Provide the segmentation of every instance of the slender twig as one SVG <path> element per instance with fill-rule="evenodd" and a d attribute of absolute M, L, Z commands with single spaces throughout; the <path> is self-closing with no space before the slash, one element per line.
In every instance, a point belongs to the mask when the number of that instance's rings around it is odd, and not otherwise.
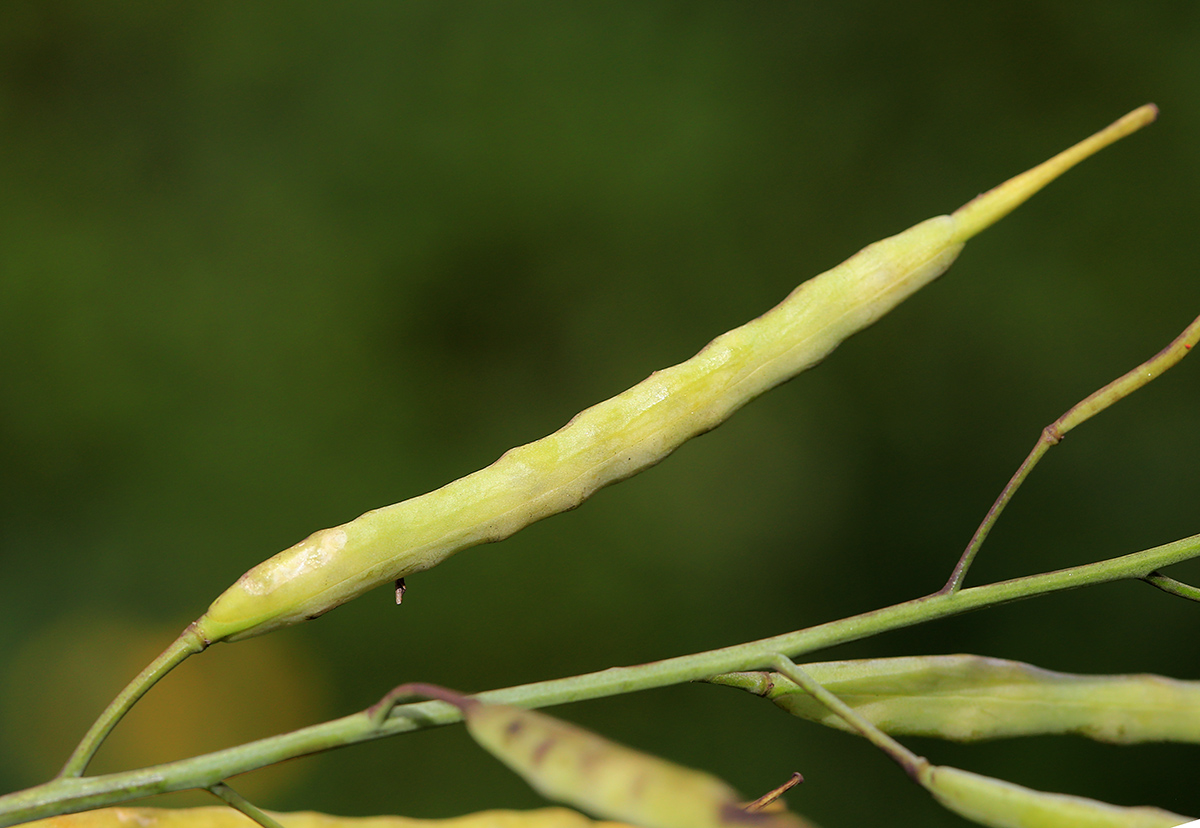
<path fill-rule="evenodd" d="M 861 735 L 899 764 L 914 780 L 918 779 L 921 768 L 929 763 L 924 758 L 917 755 L 875 725 L 823 686 L 785 655 L 777 654 L 772 665 L 777 671 L 793 681 L 802 689 L 844 720 Z"/>
<path fill-rule="evenodd" d="M 225 782 L 220 782 L 206 788 L 207 790 L 256 822 L 264 828 L 284 828 L 279 822 L 240 795 Z"/>
<path fill-rule="evenodd" d="M 103 741 L 119 721 L 148 690 L 172 669 L 188 657 L 203 650 L 208 645 L 191 625 L 128 685 L 110 704 L 90 728 L 73 752 L 60 772 L 59 777 L 80 777 Z"/>
<path fill-rule="evenodd" d="M 1012 497 L 1049 448 L 1059 443 L 1069 431 L 1145 385 L 1179 362 L 1200 339 L 1200 317 L 1197 317 L 1167 346 L 1147 361 L 1085 398 L 1044 429 L 1033 449 L 1002 491 L 969 542 L 942 591 L 952 593 L 960 589 L 967 572 L 989 532 Z"/>
<path fill-rule="evenodd" d="M 444 702 L 451 705 L 464 712 L 476 703 L 474 699 L 440 686 L 422 682 L 411 682 L 397 686 L 387 693 L 381 700 L 364 711 L 374 727 L 382 727 L 391 713 L 402 701 L 419 695 Z"/>
<path fill-rule="evenodd" d="M 1108 560 L 949 593 L 937 593 L 889 607 L 762 640 L 671 659 L 481 693 L 477 697 L 480 701 L 540 707 L 615 695 L 703 679 L 719 673 L 767 668 L 779 652 L 794 658 L 807 653 L 889 631 L 1023 599 L 1091 585 L 1145 577 L 1162 568 L 1200 556 L 1200 534 L 1162 546 Z M 96 777 L 58 778 L 32 788 L 0 797 L 0 826 L 115 804 L 155 794 L 187 789 L 207 788 L 237 774 L 289 759 L 351 744 L 455 722 L 463 717 L 458 707 L 439 701 L 399 705 L 378 725 L 369 710 L 318 725 L 212 753 L 157 766 Z"/>
<path fill-rule="evenodd" d="M 1200 589 L 1170 577 L 1154 572 L 1140 579 L 1167 593 L 1193 601 L 1200 602 Z"/>

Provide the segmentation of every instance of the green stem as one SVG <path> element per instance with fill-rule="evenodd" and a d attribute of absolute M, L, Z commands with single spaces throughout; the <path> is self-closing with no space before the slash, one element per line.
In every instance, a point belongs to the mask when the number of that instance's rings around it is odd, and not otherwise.
<path fill-rule="evenodd" d="M 71 755 L 59 774 L 59 778 L 80 777 L 105 738 L 128 711 L 148 690 L 172 669 L 192 654 L 202 651 L 208 644 L 191 625 L 128 685 L 110 704 L 93 724 Z"/>
<path fill-rule="evenodd" d="M 963 581 L 980 548 L 1009 501 L 1049 448 L 1061 440 L 1061 435 L 1055 434 L 1052 425 L 1044 429 L 1033 449 L 1004 488 L 985 516 L 956 565 L 942 592 L 953 593 L 961 589 Z"/>
<path fill-rule="evenodd" d="M 1196 317 L 1172 342 L 1151 358 L 1082 400 L 1043 430 L 1035 446 L 991 507 L 960 558 L 942 591 L 949 593 L 957 592 L 961 588 L 967 572 L 992 527 L 1017 490 L 1050 447 L 1059 443 L 1068 432 L 1110 406 L 1144 386 L 1180 361 L 1200 339 L 1200 317 Z"/>
<path fill-rule="evenodd" d="M 220 782 L 208 787 L 209 792 L 228 803 L 232 807 L 241 812 L 265 828 L 284 828 L 279 822 L 240 795 L 225 782 Z"/>
<path fill-rule="evenodd" d="M 1142 580 L 1170 594 L 1193 601 L 1200 602 L 1200 589 L 1170 577 L 1155 572 L 1143 577 Z"/>
<path fill-rule="evenodd" d="M 806 671 L 782 654 L 778 654 L 772 664 L 775 670 L 793 681 L 802 689 L 844 720 L 865 738 L 899 764 L 914 780 L 918 780 L 921 768 L 928 764 L 927 760 L 915 754 L 848 705 L 810 676 Z"/>
<path fill-rule="evenodd" d="M 764 669 L 781 653 L 794 658 L 818 650 L 916 624 L 1023 599 L 1096 584 L 1147 577 L 1159 569 L 1200 556 L 1200 534 L 1158 547 L 1100 562 L 948 593 L 937 593 L 900 604 L 762 640 L 661 661 L 481 693 L 474 697 L 487 702 L 541 707 L 688 682 L 730 671 Z M 212 753 L 148 768 L 87 778 L 60 777 L 38 786 L 0 797 L 0 827 L 54 815 L 112 805 L 155 794 L 194 788 L 209 788 L 234 775 L 307 754 L 458 721 L 463 716 L 455 706 L 437 701 L 397 706 L 381 724 L 376 725 L 370 709 L 329 722 Z"/>

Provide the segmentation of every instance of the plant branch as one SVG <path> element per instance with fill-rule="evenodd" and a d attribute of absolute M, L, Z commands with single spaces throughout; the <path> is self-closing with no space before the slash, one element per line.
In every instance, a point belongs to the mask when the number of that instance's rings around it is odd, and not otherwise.
<path fill-rule="evenodd" d="M 1140 579 L 1167 593 L 1193 601 L 1200 602 L 1200 589 L 1170 577 L 1154 572 Z"/>
<path fill-rule="evenodd" d="M 1143 579 L 1168 566 L 1200 556 L 1200 534 L 1162 546 L 1099 562 L 948 593 L 943 592 L 798 631 L 725 648 L 629 667 L 613 668 L 589 674 L 478 693 L 479 701 L 541 707 L 638 691 L 703 679 L 720 673 L 770 667 L 779 653 L 792 657 L 889 631 L 996 605 L 1070 589 L 1128 579 Z M 0 797 L 0 826 L 115 804 L 160 793 L 213 786 L 234 775 L 292 758 L 343 746 L 458 721 L 463 716 L 454 705 L 436 701 L 398 706 L 377 726 L 370 709 L 318 725 L 197 757 L 142 769 L 92 777 L 60 777 L 32 788 Z"/>
<path fill-rule="evenodd" d="M 1200 317 L 1196 317 L 1172 342 L 1151 358 L 1082 400 L 1043 430 L 1033 449 L 1001 492 L 968 544 L 942 591 L 952 594 L 960 589 L 967 572 L 989 532 L 1010 500 L 1049 448 L 1059 443 L 1069 431 L 1150 382 L 1180 361 L 1200 339 Z"/>
<path fill-rule="evenodd" d="M 196 631 L 193 623 L 149 665 L 123 689 L 93 724 L 73 752 L 60 772 L 58 777 L 80 777 L 108 734 L 140 698 L 155 684 L 172 669 L 191 655 L 202 651 L 208 644 Z"/>
<path fill-rule="evenodd" d="M 775 670 L 793 681 L 806 692 L 840 717 L 861 735 L 899 764 L 914 780 L 918 779 L 921 768 L 928 763 L 879 728 L 815 680 L 802 668 L 784 655 L 778 653 L 772 664 Z"/>
<path fill-rule="evenodd" d="M 264 828 L 284 828 L 279 822 L 247 800 L 223 781 L 209 787 L 209 792 L 221 799 L 237 810 L 256 822 Z"/>

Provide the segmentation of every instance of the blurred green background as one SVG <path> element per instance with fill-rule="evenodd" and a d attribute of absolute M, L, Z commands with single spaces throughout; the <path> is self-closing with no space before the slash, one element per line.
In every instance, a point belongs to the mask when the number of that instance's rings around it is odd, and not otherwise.
<path fill-rule="evenodd" d="M 470 691 L 653 660 L 772 635 L 918 596 L 940 586 L 983 513 L 1045 425 L 1080 398 L 1157 351 L 1200 311 L 1194 235 L 1200 216 L 1200 6 L 1190 2 L 843 3 L 585 2 L 96 3 L 79 0 L 8 0 L 0 10 L 0 789 L 9 790 L 49 778 L 101 706 L 242 571 L 315 530 L 436 487 L 564 424 L 574 413 L 683 358 L 867 243 L 958 205 L 1152 99 L 1163 109 L 1159 123 L 1101 153 L 974 242 L 947 276 L 807 374 L 759 400 L 661 465 L 497 546 L 475 548 L 412 580 L 403 609 L 382 589 L 311 624 L 203 653 L 155 689 L 93 766 L 105 771 L 212 750 L 362 709 L 400 681 L 427 680 Z M 1076 433 L 1048 457 L 994 533 L 972 577 L 973 584 L 1123 554 L 1198 532 L 1200 364 L 1186 364 Z M 557 712 L 616 738 L 716 773 L 755 796 L 800 769 L 809 780 L 789 801 L 822 825 L 957 825 L 874 749 L 725 688 L 693 685 L 574 705 Z M 823 658 L 969 651 L 1084 672 L 1150 671 L 1200 680 L 1200 608 L 1137 584 L 1116 584 L 990 610 L 814 655 Z M 451 728 L 334 751 L 235 781 L 266 808 L 437 816 L 541 802 L 520 781 Z M 1029 785 L 1200 815 L 1199 747 L 1109 747 L 1071 738 L 964 747 L 912 740 L 930 758 Z"/>

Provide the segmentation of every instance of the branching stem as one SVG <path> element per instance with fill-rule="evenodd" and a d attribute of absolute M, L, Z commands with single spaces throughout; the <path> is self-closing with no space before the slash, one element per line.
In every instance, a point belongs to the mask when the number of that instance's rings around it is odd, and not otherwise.
<path fill-rule="evenodd" d="M 901 744 L 820 684 L 798 665 L 782 654 L 777 654 L 772 665 L 774 669 L 794 682 L 803 690 L 845 721 L 861 735 L 899 764 L 914 780 L 918 779 L 921 768 L 928 762 Z"/>
<path fill-rule="evenodd" d="M 240 795 L 225 782 L 219 782 L 207 788 L 210 792 L 265 828 L 284 828 L 279 822 Z"/>
<path fill-rule="evenodd" d="M 724 672 L 767 668 L 780 653 L 793 658 L 838 644 L 859 640 L 884 632 L 1026 598 L 1113 581 L 1145 578 L 1162 568 L 1200 556 L 1200 534 L 1161 546 L 1109 560 L 948 593 L 938 593 L 873 611 L 762 640 L 666 660 L 486 692 L 476 696 L 481 701 L 539 708 L 584 699 L 604 697 L 703 679 Z M 60 777 L 32 788 L 0 797 L 0 827 L 48 816 L 112 805 L 155 794 L 187 789 L 209 788 L 234 775 L 293 758 L 351 744 L 454 722 L 462 718 L 461 712 L 451 704 L 437 701 L 396 706 L 381 722 L 371 709 L 332 721 L 209 754 L 142 769 L 86 778 Z"/>
<path fill-rule="evenodd" d="M 1085 398 L 1044 429 L 1033 449 L 1010 480 L 985 516 L 956 565 L 942 592 L 955 593 L 961 588 L 968 570 L 992 527 L 1017 490 L 1050 447 L 1057 444 L 1069 431 L 1145 385 L 1179 362 L 1200 340 L 1200 317 L 1197 317 L 1167 346 L 1147 361 Z"/>
<path fill-rule="evenodd" d="M 203 650 L 208 645 L 191 625 L 129 684 L 110 704 L 87 732 L 60 772 L 58 778 L 80 777 L 103 741 L 119 721 L 148 690 L 172 669 L 188 657 Z"/>
<path fill-rule="evenodd" d="M 1170 594 L 1193 601 L 1200 602 L 1200 589 L 1170 577 L 1155 572 L 1143 577 L 1142 580 Z"/>

